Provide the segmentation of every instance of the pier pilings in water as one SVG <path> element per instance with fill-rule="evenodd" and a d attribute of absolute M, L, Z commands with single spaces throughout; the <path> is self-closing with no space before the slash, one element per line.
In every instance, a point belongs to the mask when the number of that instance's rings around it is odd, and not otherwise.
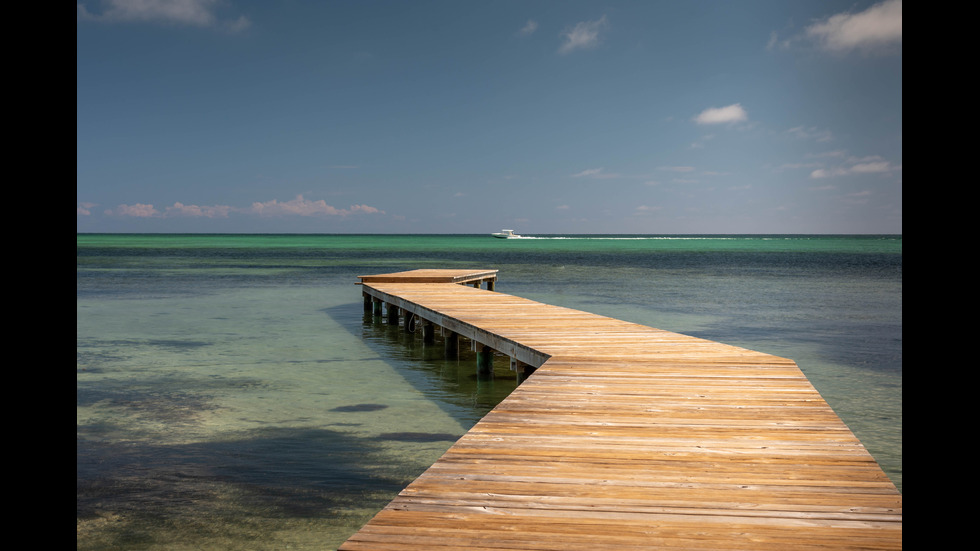
<path fill-rule="evenodd" d="M 480 378 L 492 378 L 494 373 L 494 355 L 508 355 L 504 347 L 497 346 L 489 332 L 483 340 L 478 330 L 470 331 L 455 329 L 442 323 L 434 316 L 427 317 L 412 304 L 402 304 L 394 299 L 386 302 L 385 297 L 363 292 L 364 311 L 371 314 L 373 321 L 384 320 L 388 325 L 399 326 L 407 333 L 421 333 L 424 345 L 434 345 L 437 332 L 442 333 L 446 358 L 459 358 L 460 337 L 470 340 L 470 348 L 476 355 L 476 371 Z M 417 270 L 372 276 L 360 276 L 361 284 L 392 282 L 436 283 L 441 282 L 455 283 L 495 292 L 497 275 L 497 270 L 470 270 L 440 269 L 436 270 Z M 534 371 L 536 364 L 530 362 L 542 363 L 547 357 L 535 353 L 528 358 L 526 352 L 523 356 L 510 355 L 509 369 L 515 372 L 518 384 Z"/>
<path fill-rule="evenodd" d="M 418 335 L 424 346 L 433 346 L 437 344 L 437 336 L 441 336 L 443 350 L 446 359 L 458 359 L 460 355 L 461 339 L 470 340 L 469 349 L 475 353 L 475 371 L 480 378 L 494 378 L 494 356 L 506 354 L 496 349 L 489 343 L 480 342 L 474 335 L 465 335 L 441 325 L 414 312 L 365 293 L 364 298 L 366 319 L 376 324 L 383 323 L 410 334 Z M 509 357 L 509 369 L 515 372 L 518 384 L 534 371 L 534 367 L 514 357 Z"/>

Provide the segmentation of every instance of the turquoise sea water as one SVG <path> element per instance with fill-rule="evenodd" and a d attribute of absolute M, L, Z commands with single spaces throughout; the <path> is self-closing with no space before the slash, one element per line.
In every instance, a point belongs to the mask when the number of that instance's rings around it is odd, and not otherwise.
<path fill-rule="evenodd" d="M 473 355 L 465 349 L 458 360 L 446 361 L 439 346 L 423 347 L 421 340 L 364 316 L 356 276 L 419 268 L 453 267 L 499 269 L 498 291 L 793 358 L 901 490 L 902 467 L 902 236 L 542 236 L 538 239 L 500 240 L 484 235 L 170 235 L 77 234 L 77 549 L 335 549 L 516 386 L 511 371 L 498 368 L 494 380 L 477 380 Z"/>

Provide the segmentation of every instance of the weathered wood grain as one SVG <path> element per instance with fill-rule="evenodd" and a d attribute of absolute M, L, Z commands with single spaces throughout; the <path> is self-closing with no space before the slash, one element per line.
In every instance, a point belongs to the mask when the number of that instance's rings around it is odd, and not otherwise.
<path fill-rule="evenodd" d="M 452 283 L 404 283 L 392 277 L 363 281 L 365 293 L 531 365 L 537 370 L 339 549 L 596 550 L 672 549 L 731 550 L 778 549 L 902 549 L 902 496 L 861 443 L 831 409 L 792 360 L 509 295 Z"/>

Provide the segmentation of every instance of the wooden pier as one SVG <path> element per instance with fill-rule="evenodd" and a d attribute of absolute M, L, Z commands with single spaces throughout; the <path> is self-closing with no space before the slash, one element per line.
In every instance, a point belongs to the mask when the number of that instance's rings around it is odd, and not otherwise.
<path fill-rule="evenodd" d="M 423 270 L 361 278 L 365 307 L 389 320 L 442 328 L 448 344 L 462 336 L 483 352 L 491 349 L 511 358 L 509 368 L 531 375 L 339 549 L 344 550 L 479 550 L 680 549 L 717 550 L 902 549 L 902 497 L 870 454 L 822 398 L 792 360 L 496 292 L 486 270 L 451 270 L 440 275 L 456 282 L 418 282 L 432 274 Z M 474 280 L 486 282 L 488 290 L 472 284 Z"/>

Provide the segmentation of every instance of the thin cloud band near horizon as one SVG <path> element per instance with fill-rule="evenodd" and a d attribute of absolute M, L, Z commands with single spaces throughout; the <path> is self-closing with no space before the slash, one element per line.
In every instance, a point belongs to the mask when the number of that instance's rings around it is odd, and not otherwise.
<path fill-rule="evenodd" d="M 148 203 L 121 204 L 114 208 L 103 210 L 104 215 L 140 218 L 166 218 L 181 217 L 204 218 L 227 218 L 232 214 L 256 215 L 263 217 L 290 216 L 347 216 L 359 214 L 387 214 L 383 210 L 364 204 L 354 204 L 346 208 L 338 208 L 328 204 L 323 200 L 309 200 L 298 194 L 295 199 L 284 201 L 274 199 L 263 202 L 254 202 L 250 207 L 236 207 L 225 205 L 202 206 L 198 205 L 188 205 L 178 202 L 161 210 Z M 77 208 L 77 216 L 89 216 L 97 205 L 93 203 L 78 203 Z"/>

